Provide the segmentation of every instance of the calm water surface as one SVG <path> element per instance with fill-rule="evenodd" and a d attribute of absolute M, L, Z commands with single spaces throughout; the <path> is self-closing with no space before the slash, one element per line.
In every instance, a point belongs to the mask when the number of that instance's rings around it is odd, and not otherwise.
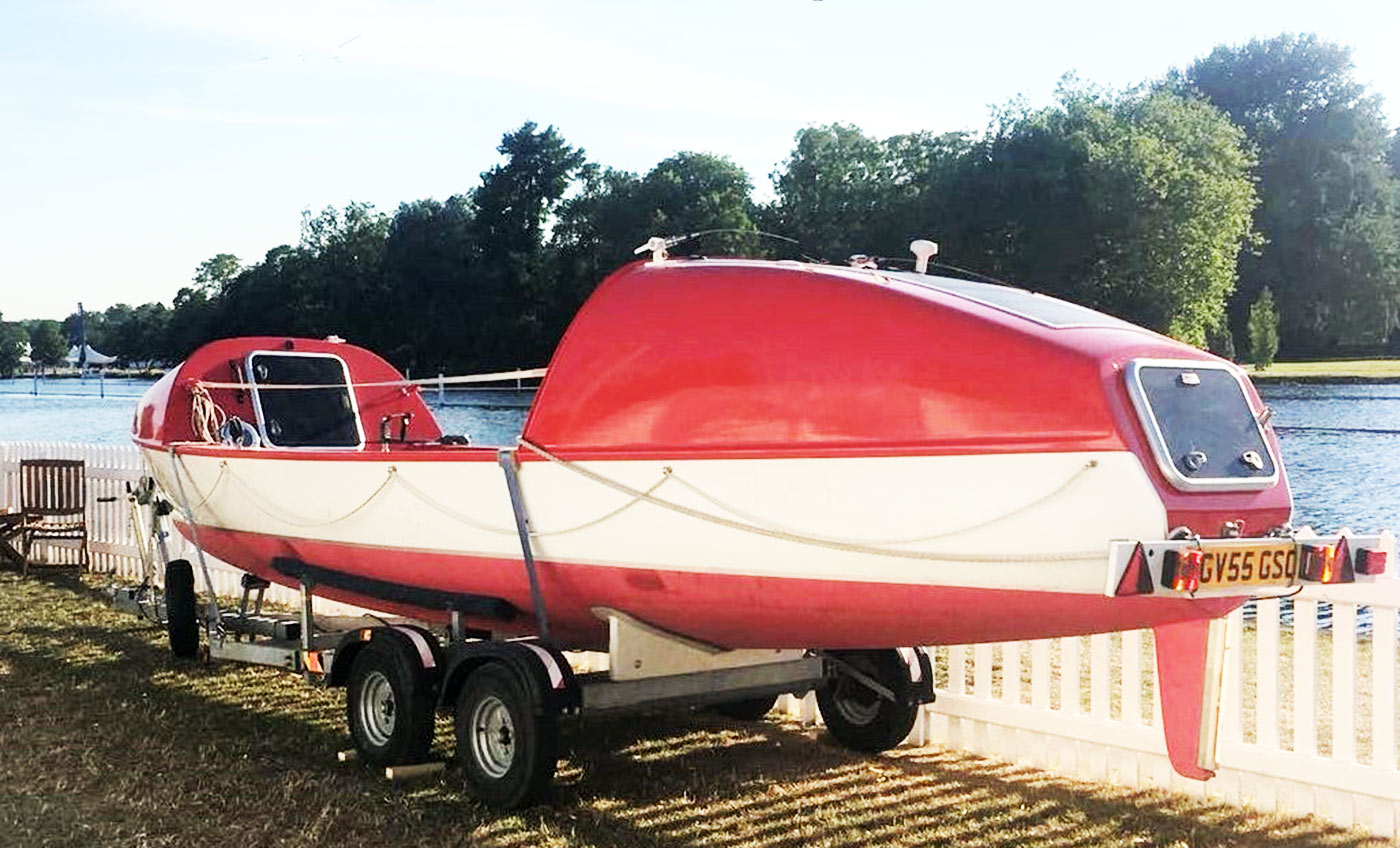
<path fill-rule="evenodd" d="M 32 394 L 33 383 L 30 379 L 0 380 L 0 441 L 57 441 L 114 444 L 128 444 L 136 401 L 154 380 L 108 380 L 100 387 L 97 380 L 56 379 L 41 381 L 38 395 Z M 524 422 L 530 393 L 490 390 L 463 390 L 448 392 L 440 405 L 435 391 L 424 392 L 444 433 L 470 435 L 475 445 L 513 444 Z"/>
<path fill-rule="evenodd" d="M 1400 384 L 1365 385 L 1269 383 L 1259 388 L 1273 412 L 1294 497 L 1295 524 L 1310 524 L 1320 531 L 1333 531 L 1344 525 L 1359 533 L 1400 528 Z M 135 401 L 152 381 L 55 379 L 41 382 L 38 396 L 31 394 L 32 380 L 0 380 L 0 441 L 67 441 L 117 444 L 127 442 Z M 434 391 L 424 392 L 445 432 L 470 435 L 476 444 L 511 444 L 524 421 L 529 395 L 510 391 L 450 392 L 441 405 Z"/>
<path fill-rule="evenodd" d="M 1260 393 L 1274 413 L 1274 424 L 1279 434 L 1294 501 L 1294 524 L 1310 524 L 1320 531 L 1334 531 L 1346 525 L 1358 533 L 1400 528 L 1400 384 L 1325 384 L 1273 383 L 1260 385 Z"/>

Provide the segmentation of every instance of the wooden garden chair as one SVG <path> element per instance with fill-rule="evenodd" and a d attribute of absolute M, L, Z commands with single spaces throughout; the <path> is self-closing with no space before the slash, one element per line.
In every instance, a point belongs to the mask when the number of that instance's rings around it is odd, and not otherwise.
<path fill-rule="evenodd" d="M 34 541 L 80 541 L 80 566 L 84 568 L 88 565 L 86 514 L 86 488 L 85 461 L 78 460 L 30 459 L 20 462 L 20 484 L 22 523 L 20 533 L 23 562 L 22 573 L 27 574 Z"/>

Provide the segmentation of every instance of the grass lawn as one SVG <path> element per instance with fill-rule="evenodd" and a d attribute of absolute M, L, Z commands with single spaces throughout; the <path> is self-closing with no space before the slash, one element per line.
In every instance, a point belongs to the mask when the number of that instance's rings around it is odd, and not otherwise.
<path fill-rule="evenodd" d="M 343 692 L 309 687 L 291 675 L 268 669 L 172 662 L 161 632 L 107 608 L 88 582 L 53 571 L 26 580 L 0 571 L 0 844 L 7 846 L 342 846 L 725 846 L 731 848 L 892 845 L 1021 846 L 1347 846 L 1387 844 L 1313 818 L 1274 816 L 1164 792 L 1069 781 L 1047 773 L 938 748 L 906 749 L 879 757 L 860 757 L 835 746 L 820 732 L 776 719 L 744 726 L 695 712 L 589 722 L 567 729 L 553 803 L 509 816 L 490 812 L 474 802 L 455 771 L 413 784 L 391 784 L 360 766 L 337 766 L 334 752 L 347 746 Z M 437 744 L 449 751 L 450 729 L 442 723 Z"/>
<path fill-rule="evenodd" d="M 1386 359 L 1332 360 L 1297 362 L 1277 362 L 1261 372 L 1245 364 L 1252 379 L 1311 379 L 1400 380 L 1400 358 Z"/>

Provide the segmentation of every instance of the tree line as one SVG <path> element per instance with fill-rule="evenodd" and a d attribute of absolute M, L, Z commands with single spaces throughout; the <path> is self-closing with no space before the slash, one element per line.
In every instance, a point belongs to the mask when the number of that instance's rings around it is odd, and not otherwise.
<path fill-rule="evenodd" d="M 934 238 L 948 263 L 1094 307 L 1228 356 L 1315 355 L 1400 349 L 1400 138 L 1389 130 L 1378 98 L 1354 79 L 1348 49 L 1310 36 L 1286 36 L 1218 48 L 1188 67 L 1128 91 L 1110 92 L 1066 78 L 1053 105 L 1035 110 L 1017 102 L 998 109 L 985 132 L 913 133 L 878 139 L 847 123 L 804 128 L 772 177 L 773 199 L 756 201 L 750 176 L 726 156 L 680 152 L 641 175 L 593 163 L 555 128 L 527 123 L 502 138 L 500 163 L 482 174 L 479 185 L 445 199 L 404 202 L 391 216 L 360 203 L 303 215 L 300 242 L 273 248 L 251 264 L 225 253 L 203 262 L 170 304 L 117 305 L 87 317 L 87 337 L 95 347 L 134 363 L 175 361 L 206 340 L 233 335 L 342 335 L 419 374 L 543 364 L 577 308 L 607 272 L 624 263 L 649 236 L 718 231 L 677 248 L 679 252 L 803 257 L 838 263 L 857 253 L 904 259 L 911 239 Z M 75 336 L 77 317 L 23 327 L 37 353 L 44 339 Z M 0 329 L 0 372 L 8 361 L 3 349 L 19 332 Z M 766 231 L 795 239 L 796 244 L 759 237 Z"/>

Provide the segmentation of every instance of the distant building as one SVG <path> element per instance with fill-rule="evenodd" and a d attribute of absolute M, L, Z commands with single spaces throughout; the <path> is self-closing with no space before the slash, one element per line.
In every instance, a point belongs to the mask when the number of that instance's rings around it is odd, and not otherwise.
<path fill-rule="evenodd" d="M 118 358 L 98 352 L 89 345 L 85 345 L 85 363 L 87 367 L 102 367 L 114 363 Z M 65 357 L 65 361 L 72 365 L 77 366 L 79 362 L 79 349 L 78 345 L 73 345 Z"/>

